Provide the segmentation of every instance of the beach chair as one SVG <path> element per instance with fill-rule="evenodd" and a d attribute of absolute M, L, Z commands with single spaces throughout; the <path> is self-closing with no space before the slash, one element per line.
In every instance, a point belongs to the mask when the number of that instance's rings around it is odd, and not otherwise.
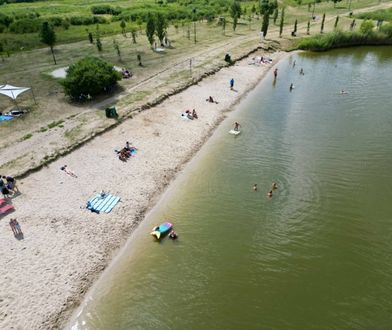
<path fill-rule="evenodd" d="M 3 215 L 10 211 L 13 211 L 14 210 L 14 206 L 9 204 L 6 204 L 6 205 L 0 208 L 0 215 Z"/>

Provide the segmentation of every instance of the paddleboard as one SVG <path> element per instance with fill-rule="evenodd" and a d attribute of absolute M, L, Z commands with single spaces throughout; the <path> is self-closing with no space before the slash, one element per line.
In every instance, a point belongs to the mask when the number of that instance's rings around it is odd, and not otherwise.
<path fill-rule="evenodd" d="M 237 131 L 233 129 L 229 131 L 229 134 L 236 135 L 240 134 L 241 131 L 237 130 L 239 131 Z"/>

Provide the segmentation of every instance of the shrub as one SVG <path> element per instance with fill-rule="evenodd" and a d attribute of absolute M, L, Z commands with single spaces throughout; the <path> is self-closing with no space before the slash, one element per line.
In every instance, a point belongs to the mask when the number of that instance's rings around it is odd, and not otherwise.
<path fill-rule="evenodd" d="M 390 38 L 392 38 L 392 23 L 388 23 L 388 24 L 381 26 L 380 31 L 381 32 L 383 33 Z"/>
<path fill-rule="evenodd" d="M 108 5 L 103 5 L 99 6 L 93 6 L 91 9 L 92 13 L 96 15 L 100 15 L 107 14 L 117 16 L 121 14 L 121 8 L 114 8 Z"/>
<path fill-rule="evenodd" d="M 102 24 L 107 23 L 107 21 L 105 17 L 93 16 L 72 16 L 70 19 L 70 24 L 73 25 L 83 25 Z"/>
<path fill-rule="evenodd" d="M 87 57 L 82 59 L 69 67 L 66 78 L 61 81 L 65 91 L 66 95 L 68 95 L 72 98 L 78 100 L 81 95 L 86 95 L 90 94 L 92 96 L 107 92 L 121 79 L 121 75 L 114 69 L 112 65 L 96 57 Z"/>
<path fill-rule="evenodd" d="M 0 24 L 5 26 L 8 27 L 9 27 L 9 26 L 13 21 L 14 20 L 13 17 L 5 15 L 5 14 L 0 13 Z"/>
<path fill-rule="evenodd" d="M 373 30 L 375 26 L 373 22 L 369 20 L 366 20 L 362 22 L 360 26 L 360 32 L 366 34 L 370 34 Z"/>
<path fill-rule="evenodd" d="M 14 22 L 10 25 L 9 30 L 14 33 L 22 34 L 27 33 L 31 33 L 38 32 L 40 29 L 42 23 L 41 19 L 33 19 L 28 18 L 24 19 L 21 19 Z"/>
<path fill-rule="evenodd" d="M 47 20 L 51 25 L 57 27 L 61 26 L 63 22 L 63 18 L 58 16 L 51 16 L 53 17 L 48 17 Z"/>

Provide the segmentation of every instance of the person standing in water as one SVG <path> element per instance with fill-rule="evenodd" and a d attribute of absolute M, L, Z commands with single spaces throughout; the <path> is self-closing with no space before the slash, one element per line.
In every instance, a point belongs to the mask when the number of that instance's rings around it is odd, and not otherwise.
<path fill-rule="evenodd" d="M 273 194 L 272 190 L 268 192 L 267 195 L 268 198 L 272 198 Z"/>
<path fill-rule="evenodd" d="M 278 68 L 275 68 L 274 73 L 273 71 L 274 75 L 275 80 L 277 77 L 278 72 Z"/>
<path fill-rule="evenodd" d="M 239 127 L 242 126 L 237 122 L 235 122 L 234 125 L 234 131 L 239 131 Z"/>
<path fill-rule="evenodd" d="M 292 91 L 294 87 L 293 83 L 292 82 L 289 88 L 290 92 Z"/>
<path fill-rule="evenodd" d="M 253 191 L 257 191 L 258 187 L 257 189 L 257 184 L 255 183 L 253 187 Z"/>

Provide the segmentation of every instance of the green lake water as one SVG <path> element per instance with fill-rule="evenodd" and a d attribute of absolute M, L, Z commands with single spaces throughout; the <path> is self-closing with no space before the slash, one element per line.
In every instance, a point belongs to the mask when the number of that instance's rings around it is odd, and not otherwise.
<path fill-rule="evenodd" d="M 70 325 L 75 329 L 392 329 L 392 47 L 365 48 L 337 50 L 321 54 L 295 54 L 278 64 L 279 76 L 274 85 L 271 72 L 243 101 L 217 131 L 132 236 L 121 256 L 96 285 Z M 164 240 L 158 244 L 149 234 L 152 226 L 170 219 L 179 235 L 178 241 Z M 236 137 L 227 133 L 235 120 L 242 125 L 242 133 Z M 271 200 L 265 196 L 274 180 L 279 187 Z M 253 183 L 258 183 L 259 192 L 252 192 Z M 289 84 L 294 83 L 295 89 L 289 93 Z M 341 96 L 342 88 L 350 93 Z M 298 74 L 301 67 L 306 75 Z"/>

